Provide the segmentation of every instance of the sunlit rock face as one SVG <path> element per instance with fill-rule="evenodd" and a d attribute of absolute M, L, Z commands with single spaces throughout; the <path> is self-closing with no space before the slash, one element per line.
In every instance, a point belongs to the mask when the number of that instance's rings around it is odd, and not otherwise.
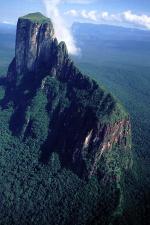
<path fill-rule="evenodd" d="M 15 63 L 16 74 L 21 75 L 25 73 L 32 72 L 34 72 L 38 70 L 40 66 L 44 66 L 49 64 L 51 60 L 53 48 L 53 44 L 55 43 L 54 30 L 53 26 L 50 20 L 39 13 L 37 13 L 37 19 L 35 19 L 35 14 L 30 14 L 24 17 L 19 18 L 17 25 L 16 46 L 14 63 Z M 12 71 L 8 72 L 8 77 L 11 77 L 10 72 Z"/>
<path fill-rule="evenodd" d="M 9 87 L 6 93 L 6 100 L 11 98 L 14 103 L 14 113 L 11 120 L 11 129 L 14 134 L 21 136 L 24 140 L 28 137 L 39 139 L 40 151 L 41 155 L 39 161 L 43 163 L 48 163 L 52 151 L 58 151 L 63 165 L 73 169 L 78 175 L 89 178 L 97 173 L 98 166 L 102 156 L 105 152 L 120 148 L 123 151 L 130 151 L 131 145 L 131 128 L 129 116 L 115 99 L 108 93 L 101 88 L 96 82 L 80 72 L 73 63 L 68 54 L 67 48 L 64 42 L 58 43 L 55 37 L 53 26 L 50 20 L 40 14 L 31 14 L 18 19 L 16 45 L 16 55 L 9 68 L 8 73 L 8 81 Z M 43 110 L 45 114 L 40 118 L 40 122 L 37 123 L 38 118 L 32 112 L 33 99 L 35 98 L 38 92 L 40 92 L 44 101 L 42 105 L 43 108 L 38 110 Z M 41 124 L 45 124 L 45 118 L 47 118 L 46 128 Z"/>
<path fill-rule="evenodd" d="M 32 23 L 30 20 L 26 19 L 19 19 L 18 24 L 17 30 L 18 30 L 17 34 L 16 47 L 16 70 L 18 74 L 22 73 L 26 70 L 30 72 L 34 71 L 40 60 L 40 58 L 43 62 L 48 63 L 50 55 L 49 54 L 53 40 L 54 36 L 53 26 L 49 23 L 44 24 Z"/>

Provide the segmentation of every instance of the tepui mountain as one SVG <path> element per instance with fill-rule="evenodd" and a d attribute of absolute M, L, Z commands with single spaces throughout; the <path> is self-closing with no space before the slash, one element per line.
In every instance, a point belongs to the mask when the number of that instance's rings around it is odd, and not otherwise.
<path fill-rule="evenodd" d="M 58 42 L 51 20 L 40 13 L 32 13 L 18 19 L 16 39 L 15 55 L 8 69 L 7 75 L 0 79 L 1 88 L 0 99 L 0 192 L 0 224 L 15 225 L 47 225 L 51 224 L 64 225 L 109 225 L 124 224 L 129 215 L 126 211 L 128 195 L 128 181 L 132 175 L 133 165 L 131 129 L 130 117 L 124 108 L 110 93 L 100 86 L 97 82 L 81 72 L 75 65 L 68 53 L 65 42 Z"/>
<path fill-rule="evenodd" d="M 69 168 L 81 177 L 88 179 L 100 173 L 99 168 L 103 154 L 119 148 L 124 154 L 131 151 L 131 129 L 130 118 L 128 114 L 112 95 L 99 86 L 97 82 L 85 75 L 75 66 L 68 53 L 65 42 L 58 42 L 55 33 L 51 20 L 39 13 L 32 13 L 18 19 L 17 27 L 15 56 L 9 67 L 6 80 L 6 89 L 4 98 L 1 103 L 2 107 L 5 109 L 11 104 L 14 109 L 10 119 L 9 128 L 14 136 L 18 137 L 23 141 L 29 138 L 34 139 L 39 148 L 39 163 L 48 165 L 52 152 L 57 152 L 64 167 Z M 131 164 L 130 160 L 126 160 L 125 166 L 126 170 Z"/>

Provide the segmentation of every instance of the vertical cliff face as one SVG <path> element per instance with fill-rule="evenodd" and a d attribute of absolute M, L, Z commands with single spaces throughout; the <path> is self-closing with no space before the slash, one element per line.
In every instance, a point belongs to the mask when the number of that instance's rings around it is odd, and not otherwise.
<path fill-rule="evenodd" d="M 17 128 L 17 135 L 21 135 L 25 139 L 29 137 L 39 139 L 40 150 L 41 154 L 40 158 L 40 162 L 48 163 L 50 154 L 54 151 L 59 152 L 63 164 L 71 168 L 80 175 L 90 177 L 97 173 L 97 169 L 101 159 L 102 155 L 106 152 L 116 148 L 125 151 L 130 151 L 131 145 L 131 129 L 129 116 L 115 99 L 108 93 L 101 88 L 95 81 L 84 75 L 75 67 L 69 57 L 65 43 L 58 44 L 57 40 L 54 35 L 54 31 L 53 26 L 50 20 L 38 13 L 28 15 L 19 19 L 17 27 L 16 52 L 15 58 L 11 64 L 8 71 L 8 79 L 9 87 L 11 87 L 11 81 L 15 79 L 15 84 L 12 90 L 11 96 L 13 96 L 14 106 L 14 113 L 11 119 L 11 128 L 13 133 Z M 40 93 L 44 102 L 38 112 L 43 112 L 43 115 L 38 117 L 36 113 L 33 113 L 33 102 Z M 26 81 L 25 77 L 30 77 L 33 83 Z M 46 119 L 47 123 L 43 129 Z M 19 78 L 19 84 L 16 83 Z M 42 132 L 40 137 L 39 132 Z"/>
<path fill-rule="evenodd" d="M 46 64 L 48 63 L 50 59 L 48 54 L 51 50 L 51 46 L 53 41 L 54 35 L 54 31 L 51 23 L 47 22 L 43 24 L 33 23 L 27 17 L 23 18 L 20 18 L 18 22 L 17 28 L 18 32 L 17 31 L 16 48 L 16 72 L 19 74 L 23 73 L 27 71 L 30 72 L 34 72 L 39 62 L 42 61 Z"/>
<path fill-rule="evenodd" d="M 15 66 L 16 74 L 21 75 L 25 74 L 26 73 L 35 73 L 35 71 L 37 71 L 40 66 L 47 66 L 51 60 L 52 55 L 52 51 L 54 40 L 54 31 L 53 26 L 50 20 L 39 13 L 36 13 L 36 17 L 32 14 L 19 18 L 17 26 L 16 45 L 15 58 L 13 62 L 13 66 L 15 63 Z M 8 74 L 8 77 L 11 77 L 11 73 L 12 71 L 11 68 Z"/>

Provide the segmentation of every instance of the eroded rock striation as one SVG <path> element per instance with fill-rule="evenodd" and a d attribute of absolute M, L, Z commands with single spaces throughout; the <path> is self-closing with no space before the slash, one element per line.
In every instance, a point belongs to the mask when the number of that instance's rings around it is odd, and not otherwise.
<path fill-rule="evenodd" d="M 24 140 L 28 137 L 35 139 L 41 147 L 39 160 L 44 163 L 48 163 L 51 152 L 56 151 L 59 153 L 62 163 L 66 166 L 72 169 L 81 176 L 90 177 L 97 173 L 97 169 L 103 154 L 108 151 L 112 151 L 118 147 L 121 151 L 130 151 L 131 145 L 131 128 L 129 116 L 116 100 L 108 93 L 99 86 L 96 82 L 80 72 L 69 57 L 66 46 L 64 42 L 59 43 L 55 37 L 53 25 L 50 20 L 39 13 L 35 13 L 19 18 L 17 27 L 16 50 L 15 56 L 9 68 L 7 77 L 8 85 L 5 96 L 4 105 L 11 100 L 13 103 L 14 111 L 10 123 L 10 128 L 14 134 L 21 136 Z"/>

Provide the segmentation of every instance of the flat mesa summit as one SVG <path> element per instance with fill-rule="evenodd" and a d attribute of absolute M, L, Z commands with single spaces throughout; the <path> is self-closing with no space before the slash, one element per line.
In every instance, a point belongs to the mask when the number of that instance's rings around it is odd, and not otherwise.
<path fill-rule="evenodd" d="M 99 173 L 99 167 L 103 154 L 118 149 L 124 154 L 130 150 L 131 146 L 131 129 L 129 116 L 118 102 L 114 99 L 112 95 L 103 90 L 96 82 L 80 72 L 73 63 L 68 54 L 67 48 L 64 42 L 59 43 L 55 37 L 54 29 L 51 20 L 38 13 L 33 13 L 19 18 L 17 26 L 15 57 L 9 67 L 7 77 L 7 86 L 5 96 L 3 100 L 3 107 L 6 107 L 11 101 L 14 110 L 10 120 L 10 129 L 14 136 L 21 137 L 23 142 L 30 138 L 35 142 L 39 149 L 39 163 L 48 164 L 51 155 L 54 151 L 58 153 L 61 160 L 62 165 L 72 170 L 81 177 L 91 178 L 91 176 Z M 124 167 L 128 168 L 130 163 L 127 159 Z"/>

